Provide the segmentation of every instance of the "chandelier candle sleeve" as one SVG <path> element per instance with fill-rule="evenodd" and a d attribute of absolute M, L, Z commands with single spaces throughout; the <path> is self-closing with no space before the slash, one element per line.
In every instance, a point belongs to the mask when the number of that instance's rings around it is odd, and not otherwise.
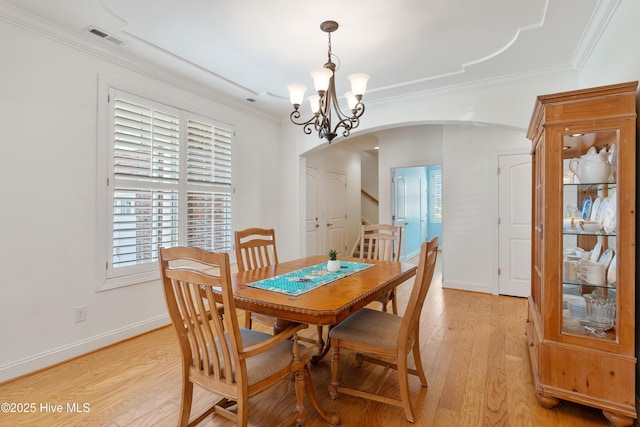
<path fill-rule="evenodd" d="M 331 32 L 337 31 L 338 25 L 336 21 L 325 21 L 319 27 L 328 34 L 328 59 L 322 68 L 313 69 L 310 74 L 314 81 L 314 87 L 317 94 L 308 98 L 310 104 L 312 115 L 308 120 L 301 119 L 300 107 L 304 98 L 306 87 L 300 84 L 287 85 L 294 110 L 290 115 L 291 121 L 295 124 L 303 126 L 303 130 L 307 135 L 316 130 L 320 139 L 325 139 L 330 143 L 338 134 L 339 128 L 341 128 L 342 136 L 348 137 L 351 130 L 359 127 L 360 119 L 365 109 L 362 99 L 366 90 L 366 86 L 370 76 L 363 73 L 357 73 L 347 76 L 351 83 L 351 91 L 344 94 L 348 104 L 347 113 L 343 112 L 337 100 L 335 84 L 335 78 L 336 64 L 332 62 L 331 39 Z"/>

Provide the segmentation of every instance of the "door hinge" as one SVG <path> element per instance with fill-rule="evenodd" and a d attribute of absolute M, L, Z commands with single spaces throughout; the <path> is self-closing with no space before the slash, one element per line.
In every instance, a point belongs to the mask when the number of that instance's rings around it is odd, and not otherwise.
<path fill-rule="evenodd" d="M 105 269 L 108 270 L 109 266 L 108 268 L 109 263 L 107 260 L 105 263 Z"/>
<path fill-rule="evenodd" d="M 501 169 L 499 166 L 497 169 L 497 175 L 500 175 L 501 171 Z"/>
<path fill-rule="evenodd" d="M 498 268 L 498 273 L 497 271 L 499 277 L 501 274 L 501 270 L 502 269 Z"/>
<path fill-rule="evenodd" d="M 501 220 L 499 217 L 497 220 L 497 225 L 501 225 Z"/>

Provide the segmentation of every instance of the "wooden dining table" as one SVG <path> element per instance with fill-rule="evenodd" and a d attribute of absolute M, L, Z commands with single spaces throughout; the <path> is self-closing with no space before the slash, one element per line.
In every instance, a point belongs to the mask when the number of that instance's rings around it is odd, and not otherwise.
<path fill-rule="evenodd" d="M 232 280 L 234 299 L 237 308 L 272 316 L 285 320 L 313 325 L 335 325 L 348 317 L 352 313 L 374 301 L 380 296 L 393 289 L 416 274 L 417 267 L 413 264 L 348 258 L 340 259 L 344 261 L 373 264 L 373 266 L 326 284 L 299 295 L 287 295 L 279 292 L 251 287 L 250 283 L 320 264 L 327 261 L 327 256 L 311 256 L 277 264 L 272 266 L 232 274 Z"/>
<path fill-rule="evenodd" d="M 276 332 L 285 327 L 287 322 L 295 322 L 319 326 L 327 326 L 336 325 L 353 313 L 367 305 L 415 275 L 417 268 L 414 264 L 384 261 L 368 260 L 357 258 L 342 258 L 341 261 L 372 264 L 373 266 L 321 286 L 299 295 L 288 295 L 275 291 L 255 288 L 248 284 L 327 262 L 326 256 L 311 256 L 277 264 L 272 266 L 231 274 L 235 304 L 237 308 L 276 317 L 278 321 L 275 326 Z M 316 363 L 327 354 L 329 345 L 323 341 L 323 336 L 318 336 L 319 354 L 312 357 L 312 362 Z"/>
<path fill-rule="evenodd" d="M 320 264 L 327 261 L 327 256 L 310 256 L 266 267 L 232 274 L 231 279 L 233 287 L 234 301 L 237 308 L 263 314 L 271 315 L 282 321 L 296 322 L 310 325 L 327 326 L 336 325 L 353 313 L 374 301 L 381 296 L 416 275 L 417 268 L 414 264 L 384 261 L 366 260 L 358 258 L 342 258 L 341 261 L 372 264 L 373 266 L 312 289 L 299 295 L 289 295 L 271 290 L 259 289 L 248 284 Z M 340 419 L 336 414 L 327 413 L 320 406 L 314 392 L 311 378 L 305 378 L 305 387 L 309 400 L 320 416 L 331 425 L 339 425 Z M 330 346 L 330 342 L 324 343 L 321 333 L 318 338 L 320 352 L 312 358 L 312 362 L 316 362 L 325 356 Z"/>

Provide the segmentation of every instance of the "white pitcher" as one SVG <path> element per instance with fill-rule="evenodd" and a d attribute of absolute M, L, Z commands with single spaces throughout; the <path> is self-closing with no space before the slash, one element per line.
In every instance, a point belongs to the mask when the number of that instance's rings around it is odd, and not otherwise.
<path fill-rule="evenodd" d="M 575 158 L 571 159 L 569 165 L 570 170 L 576 175 L 581 183 L 601 183 L 608 182 L 611 176 L 611 165 L 608 161 L 606 151 L 598 153 L 594 147 L 591 147 L 586 154 L 582 155 L 579 159 Z"/>

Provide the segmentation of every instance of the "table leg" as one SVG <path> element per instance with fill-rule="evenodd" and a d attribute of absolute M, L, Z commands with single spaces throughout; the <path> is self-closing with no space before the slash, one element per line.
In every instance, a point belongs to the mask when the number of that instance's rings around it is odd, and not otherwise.
<path fill-rule="evenodd" d="M 328 352 L 330 348 L 330 340 L 328 337 L 326 343 L 323 339 L 321 335 L 323 327 L 319 326 L 319 330 L 318 332 L 320 336 L 319 340 L 319 344 L 323 344 L 321 345 L 319 353 L 311 357 L 311 363 L 316 364 L 324 358 Z M 330 331 L 333 325 L 329 325 L 328 330 Z"/>
<path fill-rule="evenodd" d="M 318 414 L 328 423 L 332 426 L 336 426 L 340 425 L 341 421 L 340 416 L 336 413 L 330 413 L 321 408 L 317 399 L 313 385 L 310 370 L 308 366 L 309 365 L 305 365 L 304 370 L 305 377 L 304 382 L 305 389 L 307 397 L 309 401 Z"/>

